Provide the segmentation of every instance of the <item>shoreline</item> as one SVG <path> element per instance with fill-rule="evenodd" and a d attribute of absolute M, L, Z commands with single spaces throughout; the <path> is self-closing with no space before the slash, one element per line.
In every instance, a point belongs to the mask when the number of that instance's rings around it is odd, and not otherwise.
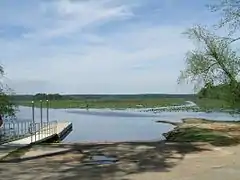
<path fill-rule="evenodd" d="M 149 113 L 158 114 L 166 112 L 193 112 L 200 113 L 198 112 L 213 113 L 226 113 L 234 115 L 239 114 L 240 114 L 240 110 L 236 109 L 218 108 L 214 108 L 206 109 L 201 107 L 195 106 L 190 106 L 186 105 L 186 107 L 183 103 L 182 107 L 172 106 L 165 106 L 147 107 L 143 107 L 145 108 L 139 107 L 110 107 L 106 106 L 102 107 L 103 106 L 95 107 L 88 107 L 90 108 L 82 107 L 51 107 L 48 109 L 53 110 L 83 110 L 90 111 L 99 110 L 104 111 L 102 110 L 113 111 L 121 111 L 130 112 Z M 31 108 L 31 105 L 21 104 L 19 104 L 17 108 L 22 107 L 27 108 Z M 40 106 L 35 106 L 36 109 L 40 109 Z M 45 105 L 44 107 L 43 105 L 43 109 L 46 109 Z"/>
<path fill-rule="evenodd" d="M 165 138 L 167 143 L 168 142 L 198 142 L 209 143 L 215 146 L 227 146 L 240 144 L 240 120 L 238 121 L 217 121 L 199 118 L 186 118 L 181 120 L 183 121 L 179 123 L 178 123 L 166 121 L 155 121 L 158 123 L 163 123 L 170 124 L 175 126 L 173 130 L 170 131 L 162 134 Z"/>

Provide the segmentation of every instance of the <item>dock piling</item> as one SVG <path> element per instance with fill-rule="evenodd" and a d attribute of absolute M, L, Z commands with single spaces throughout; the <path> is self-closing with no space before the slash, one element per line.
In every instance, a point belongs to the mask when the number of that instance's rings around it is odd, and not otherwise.
<path fill-rule="evenodd" d="M 40 120 L 41 124 L 40 124 L 42 128 L 43 120 L 43 116 L 42 107 L 43 109 L 42 104 L 42 100 L 40 100 Z"/>
<path fill-rule="evenodd" d="M 46 112 L 47 110 L 47 123 L 49 123 L 49 100 L 46 100 L 47 107 Z"/>

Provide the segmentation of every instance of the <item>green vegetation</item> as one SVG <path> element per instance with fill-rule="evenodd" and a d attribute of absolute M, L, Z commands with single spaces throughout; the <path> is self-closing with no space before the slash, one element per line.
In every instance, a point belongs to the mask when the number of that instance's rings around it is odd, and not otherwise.
<path fill-rule="evenodd" d="M 238 99 L 234 99 L 236 100 L 233 104 L 232 102 L 228 100 L 229 96 L 228 94 L 229 92 L 229 86 L 225 84 L 222 84 L 217 86 L 207 85 L 199 91 L 197 95 L 198 97 L 196 103 L 201 107 L 207 109 L 215 108 L 232 109 L 239 109 L 240 107 L 240 100 Z"/>
<path fill-rule="evenodd" d="M 165 136 L 167 141 L 174 142 L 207 142 L 212 144 L 216 146 L 219 146 L 232 145 L 240 143 L 240 132 L 239 134 L 240 126 L 240 122 L 233 122 L 221 121 L 223 122 L 216 121 L 212 121 L 204 119 L 184 119 L 182 123 L 175 124 L 176 128 L 172 131 L 169 132 L 163 135 Z M 161 122 L 162 124 L 162 121 L 158 121 Z"/>
<path fill-rule="evenodd" d="M 15 106 L 11 100 L 9 95 L 7 95 L 5 88 L 4 90 L 4 85 L 0 83 L 0 115 L 3 116 L 14 116 L 15 112 Z M 3 76 L 4 72 L 3 68 L 4 67 L 0 66 L 0 79 Z"/>
<path fill-rule="evenodd" d="M 202 98 L 200 99 L 198 99 L 194 102 L 203 110 L 212 110 L 216 109 L 217 110 L 222 109 L 226 110 L 227 109 L 232 109 L 232 107 L 227 101 L 219 99 L 218 99 Z"/>
<path fill-rule="evenodd" d="M 13 96 L 12 99 L 14 99 L 15 103 L 19 105 L 28 106 L 32 106 L 32 100 L 36 101 L 35 102 L 35 106 L 40 108 L 40 100 L 43 100 L 43 107 L 47 107 L 46 100 L 47 99 L 50 99 L 49 104 L 49 108 L 110 108 L 114 109 L 137 108 L 150 108 L 170 106 L 181 105 L 186 103 L 186 101 L 192 101 L 196 103 L 200 108 L 202 110 L 226 109 L 230 109 L 231 107 L 227 101 L 222 99 L 218 99 L 207 96 L 201 96 L 201 98 L 197 98 L 197 96 L 189 94 L 187 95 L 170 95 L 162 94 L 128 95 L 61 95 L 57 94 L 58 99 L 54 98 L 48 98 L 44 95 L 43 97 L 39 98 L 39 93 L 38 96 L 23 95 Z"/>
<path fill-rule="evenodd" d="M 240 24 L 240 1 L 236 0 L 223 0 L 215 4 L 210 5 L 212 12 L 220 13 L 222 17 L 218 25 L 221 28 L 227 26 L 229 31 L 228 37 L 222 37 L 217 35 L 217 31 L 211 30 L 205 26 L 199 25 L 193 27 L 187 30 L 185 33 L 189 39 L 196 43 L 195 49 L 187 52 L 186 59 L 186 68 L 180 73 L 179 82 L 188 81 L 195 84 L 196 89 L 203 87 L 199 93 L 200 98 L 220 99 L 225 101 L 233 108 L 240 108 L 240 83 L 238 78 L 240 74 L 240 61 L 239 52 L 236 46 L 232 46 L 232 44 L 240 39 L 239 37 L 233 37 L 235 33 L 239 30 Z"/>
<path fill-rule="evenodd" d="M 110 100 L 106 99 L 96 99 L 86 100 L 82 99 L 70 100 L 54 100 L 49 102 L 50 109 L 51 108 L 111 108 L 115 109 L 128 108 L 148 108 L 159 107 L 168 106 L 179 105 L 185 103 L 185 100 L 181 98 L 159 98 L 147 99 L 149 98 L 144 99 L 138 98 L 140 99 L 114 99 Z M 31 101 L 17 101 L 16 103 L 20 105 L 31 106 Z M 40 107 L 40 102 L 36 100 L 35 105 L 36 107 Z M 46 101 L 43 101 L 43 107 L 46 107 Z"/>
<path fill-rule="evenodd" d="M 213 34 L 206 29 L 200 26 L 196 26 L 196 27 L 189 29 L 186 33 L 190 39 L 195 40 L 198 44 L 195 51 L 190 51 L 187 53 L 186 64 L 186 68 L 182 71 L 178 81 L 185 80 L 190 81 L 196 85 L 196 87 L 203 86 L 204 88 L 202 89 L 200 94 L 204 97 L 213 98 L 222 99 L 229 102 L 233 106 L 240 101 L 240 84 L 237 79 L 240 71 L 240 63 L 239 58 L 236 51 L 229 45 L 229 41 L 223 38 L 217 36 Z"/>
<path fill-rule="evenodd" d="M 240 70 L 240 62 L 239 51 L 236 46 L 232 46 L 233 43 L 240 40 L 240 37 L 233 37 L 239 31 L 240 23 L 240 0 L 221 0 L 209 6 L 212 12 L 219 13 L 223 15 L 218 24 L 218 28 L 229 27 L 224 29 L 229 31 L 227 37 L 222 37 L 217 35 L 217 31 L 211 31 L 205 26 L 199 25 L 189 29 L 185 33 L 189 39 L 193 40 L 197 44 L 194 50 L 188 52 L 186 58 L 186 67 L 181 73 L 178 82 L 180 83 L 184 80 L 195 84 L 195 88 L 199 90 L 196 102 L 201 108 L 209 109 L 213 108 L 240 109 L 240 84 L 239 80 Z M 203 119 L 184 119 L 182 123 L 175 123 L 176 128 L 165 135 L 167 141 L 182 142 L 207 142 L 217 146 L 240 144 L 240 122 L 216 122 Z M 158 121 L 163 123 L 163 121 Z"/>
<path fill-rule="evenodd" d="M 49 104 L 50 109 L 51 108 L 108 108 L 118 109 L 131 108 L 151 108 L 169 106 L 180 105 L 185 104 L 186 101 L 192 101 L 196 103 L 202 110 L 222 109 L 230 109 L 231 107 L 226 100 L 220 99 L 212 98 L 208 96 L 200 96 L 198 93 L 199 99 L 197 96 L 189 94 L 187 95 L 170 95 L 162 94 L 128 95 L 62 95 L 56 94 L 54 98 L 49 98 L 44 94 L 43 96 L 39 96 L 39 94 L 32 96 L 28 95 L 16 96 L 11 97 L 13 98 L 16 104 L 26 106 L 32 106 L 32 100 L 35 100 L 35 107 L 40 107 L 40 100 L 43 100 L 43 107 L 47 107 L 46 99 L 50 99 Z"/>

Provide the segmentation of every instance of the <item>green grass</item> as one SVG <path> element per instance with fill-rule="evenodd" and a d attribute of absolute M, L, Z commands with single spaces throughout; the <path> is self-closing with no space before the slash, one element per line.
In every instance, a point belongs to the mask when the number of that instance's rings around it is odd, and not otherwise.
<path fill-rule="evenodd" d="M 152 98 L 148 99 L 128 99 L 108 100 L 87 100 L 89 101 L 81 100 L 58 100 L 50 101 L 50 108 L 57 108 L 55 109 L 62 108 L 86 108 L 87 104 L 89 108 L 112 108 L 116 109 L 127 108 L 141 108 L 137 105 L 142 105 L 141 107 L 144 108 L 150 108 L 167 106 L 180 105 L 186 102 L 185 101 L 185 100 L 181 98 Z M 17 103 L 18 105 L 31 106 L 31 101 L 18 101 Z M 36 107 L 40 107 L 40 102 L 36 100 L 35 105 Z M 43 107 L 46 107 L 46 102 L 43 102 Z"/>
<path fill-rule="evenodd" d="M 200 128 L 194 127 L 191 127 L 187 128 L 179 128 L 176 130 L 174 130 L 168 134 L 167 133 L 166 139 L 167 141 L 172 142 L 206 142 L 216 146 L 223 146 L 234 145 L 240 143 L 240 141 L 239 137 L 234 137 L 230 136 L 226 133 L 218 131 L 214 131 L 214 130 Z"/>
<path fill-rule="evenodd" d="M 164 134 L 165 137 L 167 141 L 172 142 L 206 142 L 216 146 L 224 146 L 235 145 L 240 143 L 240 132 L 239 134 L 240 126 L 240 122 L 238 121 L 220 121 L 222 122 L 210 120 L 198 118 L 185 118 L 187 119 L 183 119 L 182 123 L 177 123 L 175 128 L 171 131 L 167 133 Z"/>

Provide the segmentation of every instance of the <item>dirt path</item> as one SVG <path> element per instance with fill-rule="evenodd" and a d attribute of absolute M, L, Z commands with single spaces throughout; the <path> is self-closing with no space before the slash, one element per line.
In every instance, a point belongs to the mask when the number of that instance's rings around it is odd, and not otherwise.
<path fill-rule="evenodd" d="M 157 142 L 143 143 L 122 143 L 103 145 L 83 145 L 79 144 L 71 145 L 54 145 L 48 148 L 52 148 L 51 153 L 55 149 L 59 152 L 59 148 L 68 150 L 65 152 L 44 156 L 35 154 L 34 152 L 46 151 L 45 147 L 39 146 L 32 149 L 28 152 L 28 156 L 24 156 L 16 162 L 12 161 L 0 163 L 0 179 L 9 180 L 48 180 L 52 179 L 61 180 L 65 179 L 82 180 L 149 180 L 158 180 L 162 179 L 167 180 L 214 180 L 238 180 L 240 176 L 240 146 L 234 146 L 230 147 L 218 148 L 208 145 L 197 144 L 169 143 Z M 88 158 L 94 155 L 101 155 L 99 154 L 115 157 L 119 160 L 111 164 L 107 164 L 103 165 L 94 163 Z"/>
<path fill-rule="evenodd" d="M 240 176 L 240 146 L 234 146 L 236 147 L 220 148 L 216 148 L 211 151 L 187 154 L 184 158 L 179 164 L 175 166 L 168 172 L 150 172 L 127 176 L 126 178 L 130 180 L 143 180 L 147 179 L 156 180 L 162 179 L 167 180 L 172 180 L 176 179 L 181 180 L 221 180 L 238 180 Z"/>

